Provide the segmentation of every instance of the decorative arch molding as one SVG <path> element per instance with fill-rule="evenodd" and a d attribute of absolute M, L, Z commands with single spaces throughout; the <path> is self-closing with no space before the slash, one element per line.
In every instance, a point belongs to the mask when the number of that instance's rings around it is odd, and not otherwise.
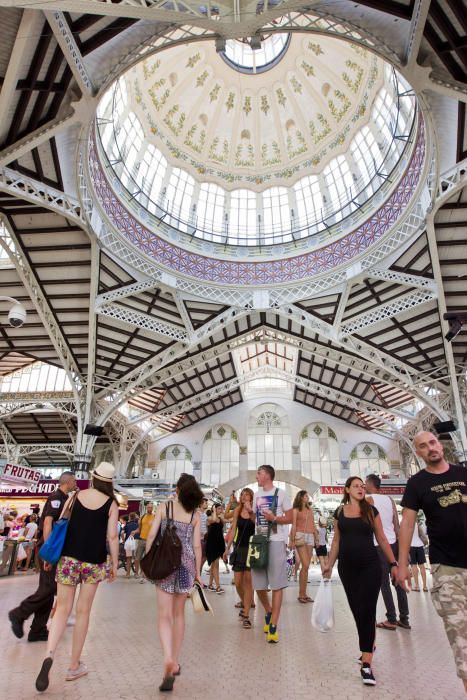
<path fill-rule="evenodd" d="M 363 477 L 370 473 L 374 472 L 379 474 L 391 472 L 386 452 L 381 446 L 374 442 L 370 441 L 363 441 L 354 446 L 350 454 L 349 467 L 351 477 L 355 475 Z"/>
<path fill-rule="evenodd" d="M 161 478 L 174 484 L 182 473 L 193 474 L 192 454 L 183 444 L 174 443 L 164 448 L 159 456 L 159 471 L 162 472 Z"/>
<path fill-rule="evenodd" d="M 221 483 L 237 477 L 240 469 L 240 450 L 238 434 L 236 430 L 226 423 L 217 423 L 209 428 L 204 437 L 202 449 L 201 476 L 202 483 L 217 486 Z"/>
<path fill-rule="evenodd" d="M 303 476 L 310 479 L 319 484 L 333 484 L 341 475 L 341 464 L 339 443 L 336 434 L 332 428 L 322 421 L 314 421 L 307 425 L 300 433 L 300 443 L 299 447 L 300 453 L 301 468 Z"/>

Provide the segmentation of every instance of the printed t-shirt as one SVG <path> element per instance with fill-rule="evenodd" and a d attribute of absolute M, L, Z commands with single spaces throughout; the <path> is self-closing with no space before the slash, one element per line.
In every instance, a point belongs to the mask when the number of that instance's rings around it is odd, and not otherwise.
<path fill-rule="evenodd" d="M 255 513 L 256 528 L 256 532 L 267 535 L 268 529 L 268 522 L 262 514 L 264 510 L 271 510 L 274 496 L 276 489 L 275 487 L 267 491 L 260 487 L 254 495 L 253 502 L 253 509 Z M 281 516 L 292 508 L 292 504 L 290 498 L 283 489 L 278 489 L 277 500 L 277 506 L 275 512 L 277 516 Z M 271 534 L 270 541 L 282 541 L 287 542 L 288 539 L 289 525 L 284 525 L 276 524 L 277 532 L 274 531 L 274 525 Z"/>
<path fill-rule="evenodd" d="M 438 563 L 454 567 L 467 568 L 467 470 L 463 467 L 450 464 L 449 470 L 441 474 L 434 474 L 424 469 L 409 478 L 401 504 L 403 508 L 408 508 L 417 512 L 421 509 L 425 512 L 429 541 L 429 557 L 432 564 Z"/>

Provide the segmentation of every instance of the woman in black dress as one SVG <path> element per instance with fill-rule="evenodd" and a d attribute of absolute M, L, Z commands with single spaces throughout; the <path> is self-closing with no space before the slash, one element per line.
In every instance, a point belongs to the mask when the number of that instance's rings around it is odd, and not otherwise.
<path fill-rule="evenodd" d="M 253 491 L 249 488 L 244 488 L 240 495 L 240 502 L 235 511 L 231 528 L 227 536 L 224 557 L 226 562 L 230 547 L 233 541 L 234 546 L 231 563 L 234 573 L 234 578 L 236 589 L 242 603 L 242 608 L 239 613 L 239 617 L 243 620 L 243 628 L 250 629 L 249 611 L 253 600 L 253 592 L 250 568 L 247 565 L 248 549 L 250 537 L 255 534 L 255 515 L 252 507 L 253 499 Z"/>
<path fill-rule="evenodd" d="M 223 507 L 220 503 L 219 505 L 214 505 L 211 514 L 208 518 L 208 528 L 206 542 L 206 558 L 210 568 L 209 582 L 208 589 L 220 594 L 225 593 L 224 589 L 220 586 L 219 569 L 219 558 L 223 555 L 225 548 L 225 544 L 223 532 L 224 522 L 222 513 Z M 213 579 L 216 585 L 213 587 Z"/>
<path fill-rule="evenodd" d="M 375 685 L 376 683 L 371 667 L 376 633 L 376 607 L 381 584 L 381 567 L 373 540 L 373 534 L 390 564 L 393 578 L 397 575 L 397 567 L 392 550 L 384 534 L 381 519 L 376 508 L 366 501 L 364 483 L 360 478 L 353 476 L 346 480 L 342 505 L 334 512 L 334 537 L 331 548 L 328 564 L 323 571 L 324 578 L 330 578 L 335 561 L 339 559 L 338 570 L 358 631 L 361 655 L 361 675 L 364 685 Z"/>

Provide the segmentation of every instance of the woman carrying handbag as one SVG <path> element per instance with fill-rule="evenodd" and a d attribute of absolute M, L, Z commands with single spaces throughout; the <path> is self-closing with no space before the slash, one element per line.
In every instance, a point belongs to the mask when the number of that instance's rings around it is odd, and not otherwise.
<path fill-rule="evenodd" d="M 118 555 L 118 508 L 113 489 L 114 466 L 102 461 L 92 474 L 92 486 L 78 493 L 74 499 L 64 542 L 57 568 L 56 578 L 57 584 L 57 604 L 49 634 L 47 646 L 47 654 L 36 680 L 36 689 L 41 692 L 45 691 L 49 684 L 49 673 L 53 663 L 56 649 L 65 630 L 68 618 L 72 610 L 77 586 L 81 584 L 76 607 L 76 621 L 73 632 L 71 662 L 66 677 L 66 681 L 73 681 L 87 674 L 88 670 L 81 660 L 81 654 L 87 633 L 91 608 L 99 583 L 107 579 L 112 582 L 117 575 Z M 110 571 L 107 564 L 107 541 L 109 546 L 111 561 Z"/>
<path fill-rule="evenodd" d="M 174 527 L 182 546 L 180 566 L 163 579 L 155 581 L 158 612 L 158 630 L 164 658 L 164 677 L 158 689 L 163 692 L 173 690 L 175 679 L 182 672 L 179 660 L 184 634 L 185 623 L 184 612 L 187 596 L 191 593 L 195 580 L 202 586 L 200 574 L 201 560 L 200 517 L 197 510 L 203 500 L 203 494 L 193 476 L 183 473 L 178 480 L 176 487 L 176 496 L 173 501 L 173 508 L 167 509 L 165 503 L 159 504 L 146 543 L 146 553 L 148 554 L 160 529 L 162 536 L 167 527 Z"/>
<path fill-rule="evenodd" d="M 240 495 L 240 503 L 235 510 L 232 525 L 226 539 L 226 547 L 223 557 L 227 562 L 227 554 L 234 539 L 234 549 L 231 556 L 231 563 L 234 573 L 234 580 L 237 592 L 242 602 L 242 608 L 239 613 L 239 617 L 243 620 L 243 628 L 249 630 L 252 626 L 249 617 L 249 611 L 253 601 L 253 589 L 250 569 L 247 565 L 248 549 L 250 537 L 255 534 L 255 515 L 252 507 L 253 499 L 253 490 L 244 487 Z"/>

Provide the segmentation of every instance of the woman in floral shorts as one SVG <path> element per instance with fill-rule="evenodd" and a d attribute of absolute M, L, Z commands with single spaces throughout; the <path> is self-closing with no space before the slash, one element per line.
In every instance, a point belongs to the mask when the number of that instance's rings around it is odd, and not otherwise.
<path fill-rule="evenodd" d="M 91 608 L 99 583 L 105 580 L 113 581 L 116 576 L 118 561 L 118 507 L 113 490 L 113 478 L 115 470 L 111 464 L 101 463 L 95 470 L 92 477 L 92 487 L 82 491 L 75 495 L 72 505 L 71 515 L 61 558 L 58 563 L 56 576 L 57 586 L 57 605 L 49 634 L 47 654 L 36 680 L 36 689 L 41 692 L 47 689 L 49 682 L 49 673 L 52 666 L 56 649 L 65 629 L 68 617 L 72 609 L 77 586 L 81 583 L 76 609 L 76 623 L 73 634 L 71 661 L 66 677 L 67 681 L 75 680 L 89 672 L 80 659 L 87 632 Z M 111 562 L 109 567 L 107 560 L 107 540 L 109 544 Z"/>

